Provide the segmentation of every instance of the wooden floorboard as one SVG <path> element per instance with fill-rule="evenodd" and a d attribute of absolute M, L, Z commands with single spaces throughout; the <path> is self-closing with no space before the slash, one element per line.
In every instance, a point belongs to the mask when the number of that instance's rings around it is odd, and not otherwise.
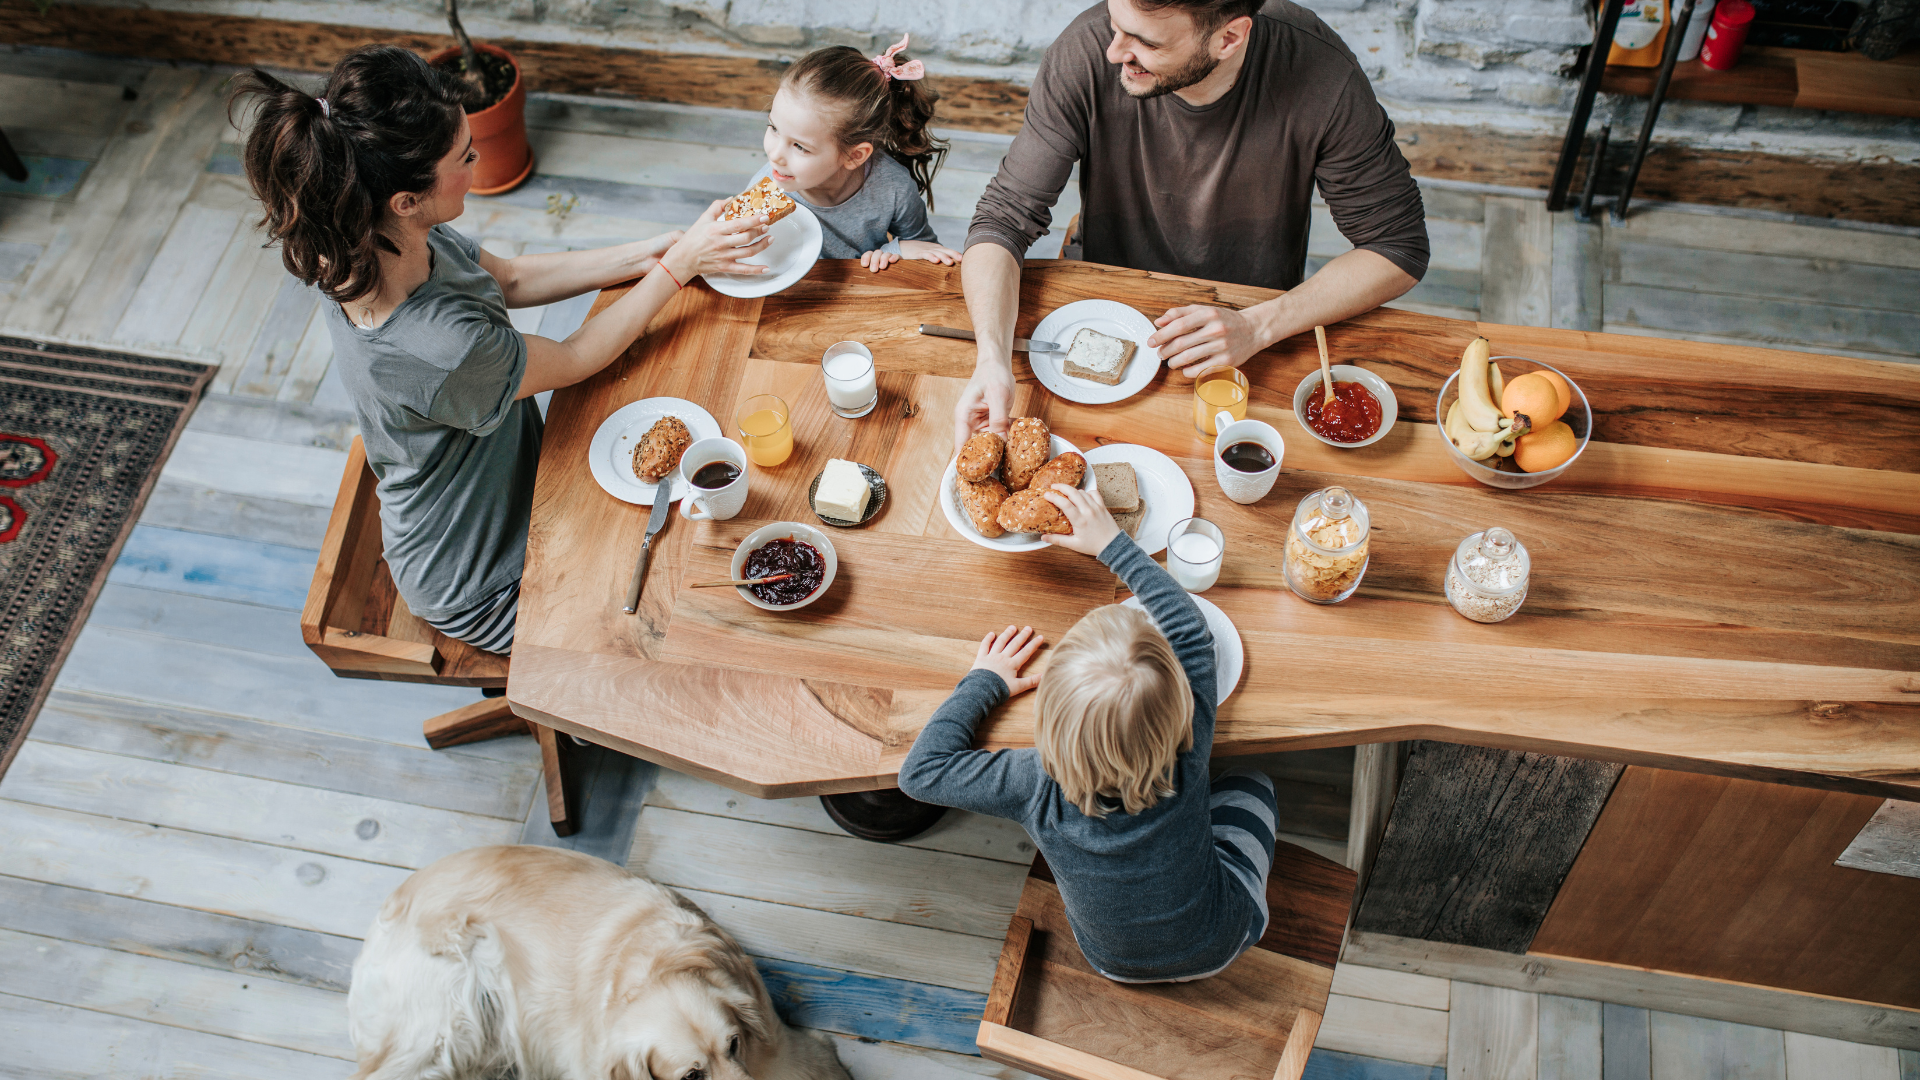
<path fill-rule="evenodd" d="M 1662 1012 L 1650 1013 L 1651 1080 L 1787 1080 L 1784 1034 L 1777 1030 Z"/>
<path fill-rule="evenodd" d="M 1538 1040 L 1538 1080 L 1602 1080 L 1602 1004 L 1595 1001 L 1545 994 L 1537 996 Z"/>
<path fill-rule="evenodd" d="M 1453 982 L 1447 1060 L 1449 1080 L 1536 1080 L 1538 1059 L 1538 994 L 1457 981 Z"/>
<path fill-rule="evenodd" d="M 1611 1003 L 1602 1003 L 1602 1080 L 1648 1080 L 1651 1071 L 1650 1010 Z"/>
<path fill-rule="evenodd" d="M 73 1080 L 96 1077 L 138 1077 L 142 1080 L 259 1080 L 262 1076 L 283 1080 L 338 1080 L 345 1070 L 337 1059 L 156 1023 L 54 1004 L 0 991 L 0 1045 L 6 1046 L 6 1067 L 10 1080 Z"/>

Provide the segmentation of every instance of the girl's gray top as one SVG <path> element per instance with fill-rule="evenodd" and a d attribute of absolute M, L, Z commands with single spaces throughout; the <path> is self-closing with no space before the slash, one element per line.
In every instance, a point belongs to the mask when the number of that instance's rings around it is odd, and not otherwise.
<path fill-rule="evenodd" d="M 1097 970 L 1127 980 L 1175 979 L 1215 971 L 1236 957 L 1258 912 L 1248 891 L 1233 878 L 1215 849 L 1209 811 L 1209 759 L 1214 730 L 1216 674 L 1214 644 L 1203 614 L 1184 590 L 1125 534 L 1119 535 L 1099 556 L 1137 597 L 1167 637 L 1188 678 L 1194 699 L 1192 747 L 1178 755 L 1173 774 L 1175 794 L 1134 815 L 1115 809 L 1102 818 L 1091 818 L 1067 801 L 1060 786 L 1043 770 L 1036 749 L 989 751 L 971 749 L 977 724 L 1009 696 L 1005 681 L 989 671 L 971 670 L 923 728 L 899 774 L 899 788 L 915 799 L 1020 821 L 1054 872 L 1078 946 Z"/>
<path fill-rule="evenodd" d="M 526 341 L 511 325 L 498 282 L 478 264 L 479 245 L 442 224 L 429 233 L 432 273 L 378 328 L 354 327 L 337 303 L 323 302 L 334 350 L 333 361 L 354 404 L 369 464 L 376 475 L 385 553 L 398 591 L 415 616 L 443 622 L 473 609 L 519 579 L 522 571 L 543 422 L 533 399 L 515 400 L 526 365 Z"/>
<path fill-rule="evenodd" d="M 814 213 L 822 225 L 823 241 L 821 257 L 832 259 L 856 259 L 867 251 L 884 250 L 899 254 L 899 240 L 939 242 L 929 222 L 927 208 L 909 170 L 885 151 L 876 151 L 870 158 L 863 187 L 841 203 L 831 207 L 816 206 L 795 193 L 787 193 Z M 754 176 L 753 183 L 771 174 L 770 164 Z"/>

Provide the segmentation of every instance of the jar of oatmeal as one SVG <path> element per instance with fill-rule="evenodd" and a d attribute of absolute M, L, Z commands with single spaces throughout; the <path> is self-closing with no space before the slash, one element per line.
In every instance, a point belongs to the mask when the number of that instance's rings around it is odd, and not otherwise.
<path fill-rule="evenodd" d="M 1445 593 L 1450 603 L 1459 614 L 1476 622 L 1495 623 L 1503 621 L 1519 610 L 1527 594 L 1530 572 L 1530 558 L 1526 549 L 1508 530 L 1495 526 L 1468 536 L 1461 542 L 1449 564 L 1445 580 Z"/>
<path fill-rule="evenodd" d="M 1307 494 L 1298 505 L 1285 546 L 1284 573 L 1287 584 L 1300 597 L 1314 603 L 1331 604 L 1343 601 L 1355 593 L 1369 561 L 1369 514 L 1363 503 L 1343 487 L 1331 487 Z"/>

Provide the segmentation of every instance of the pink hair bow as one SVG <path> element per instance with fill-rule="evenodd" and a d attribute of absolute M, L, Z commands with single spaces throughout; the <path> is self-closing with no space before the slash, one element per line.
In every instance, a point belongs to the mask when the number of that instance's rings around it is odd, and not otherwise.
<path fill-rule="evenodd" d="M 894 56 L 908 45 L 910 34 L 904 34 L 900 41 L 881 54 L 873 58 L 872 62 L 886 78 L 904 81 L 921 80 L 925 74 L 924 67 L 921 61 L 917 59 L 896 65 Z"/>

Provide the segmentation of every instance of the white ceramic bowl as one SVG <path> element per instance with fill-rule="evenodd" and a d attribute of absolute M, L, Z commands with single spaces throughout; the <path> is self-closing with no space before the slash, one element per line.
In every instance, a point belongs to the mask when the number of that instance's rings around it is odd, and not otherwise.
<path fill-rule="evenodd" d="M 808 605 L 825 593 L 832 586 L 837 570 L 837 556 L 827 533 L 810 525 L 791 522 L 781 522 L 762 527 L 747 536 L 737 547 L 730 564 L 730 576 L 736 579 L 743 578 L 742 569 L 748 555 L 773 540 L 789 539 L 811 544 L 822 556 L 825 566 L 822 583 L 809 595 L 796 603 L 784 605 L 770 604 L 756 597 L 748 587 L 736 586 L 737 593 L 750 604 L 768 611 L 792 611 Z"/>
<path fill-rule="evenodd" d="M 1578 440 L 1575 454 L 1560 466 L 1534 473 L 1496 469 L 1467 457 L 1445 436 L 1445 419 L 1448 409 L 1457 398 L 1457 369 L 1444 383 L 1437 398 L 1436 421 L 1440 428 L 1443 446 L 1452 462 L 1470 477 L 1490 487 L 1513 490 L 1535 487 L 1557 478 L 1576 462 L 1588 444 L 1592 429 L 1591 407 L 1578 384 L 1567 378 L 1574 395 L 1566 412 L 1560 419 L 1568 424 Z M 1565 378 L 1565 374 L 1548 365 L 1518 357 L 1500 356 L 1491 359 L 1500 365 L 1504 380 L 1509 382 L 1520 374 L 1549 369 Z"/>
<path fill-rule="evenodd" d="M 1342 448 L 1355 448 L 1369 445 L 1379 440 L 1391 429 L 1397 418 L 1397 400 L 1390 385 L 1374 373 L 1353 365 L 1331 365 L 1330 370 L 1336 383 L 1343 381 L 1357 382 L 1366 387 L 1380 403 L 1382 408 L 1381 425 L 1374 435 L 1358 442 L 1344 443 L 1328 439 L 1312 429 L 1307 422 L 1306 405 L 1313 393 L 1325 393 L 1321 389 L 1322 375 L 1317 368 L 1308 374 L 1296 388 L 1293 401 L 1294 414 L 1300 426 L 1312 437 L 1326 444 Z"/>
<path fill-rule="evenodd" d="M 984 537 L 973 525 L 960 502 L 958 490 L 957 456 L 948 463 L 941 482 L 941 505 L 952 528 L 960 535 L 983 547 L 1010 552 L 1022 552 L 1039 550 L 1049 546 L 1035 533 L 1006 533 L 997 538 Z M 1051 435 L 1049 460 L 1067 452 L 1079 452 L 1078 448 L 1057 435 Z M 1093 471 L 1090 464 L 1081 486 L 1085 490 L 1095 490 Z"/>

